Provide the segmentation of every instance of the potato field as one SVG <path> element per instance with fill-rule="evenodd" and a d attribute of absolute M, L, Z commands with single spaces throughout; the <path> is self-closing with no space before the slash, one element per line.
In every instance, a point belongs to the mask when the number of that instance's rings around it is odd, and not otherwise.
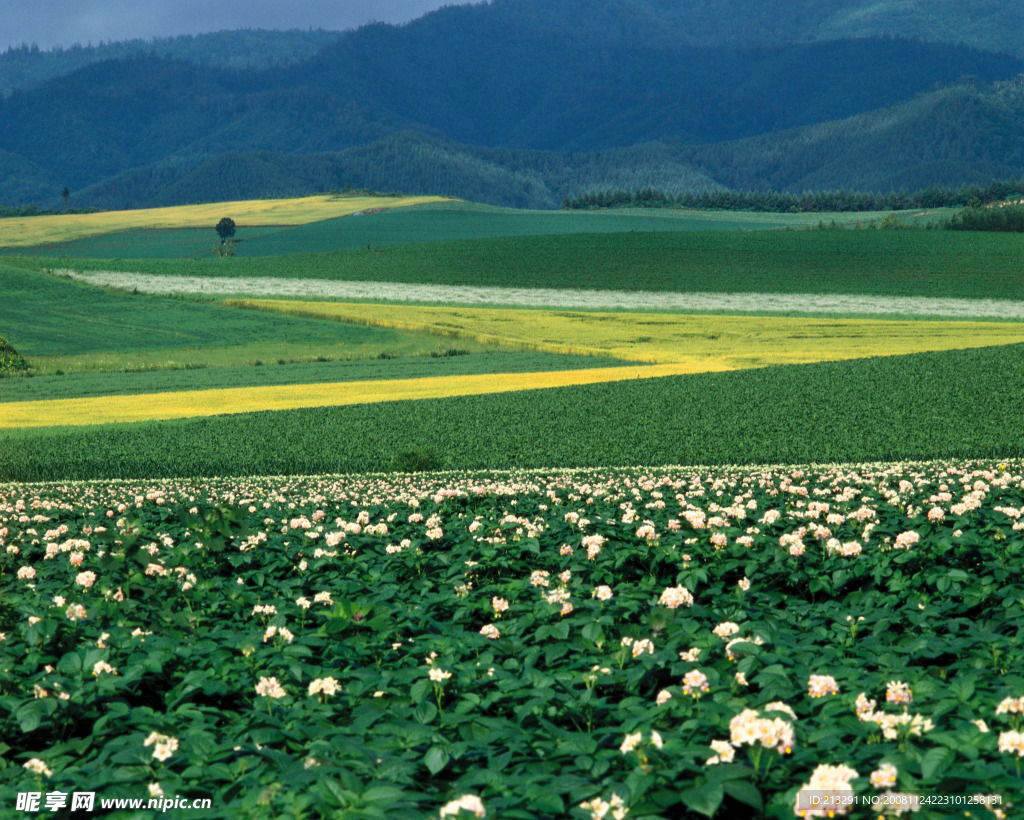
<path fill-rule="evenodd" d="M 856 230 L 852 215 L 829 230 L 771 230 L 828 223 L 828 215 L 513 212 L 449 200 L 338 196 L 0 220 L 0 703 L 0 817 L 186 818 L 607 820 L 1018 817 L 1024 804 L 1024 308 L 1017 237 L 934 230 Z M 209 253 L 221 218 L 238 219 L 236 258 Z"/>

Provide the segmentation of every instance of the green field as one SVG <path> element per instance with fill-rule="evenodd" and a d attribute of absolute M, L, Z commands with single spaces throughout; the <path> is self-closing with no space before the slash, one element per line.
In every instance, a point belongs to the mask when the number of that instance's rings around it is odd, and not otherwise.
<path fill-rule="evenodd" d="M 444 469 L 887 461 L 914 459 L 1024 456 L 1019 424 L 1024 415 L 1024 345 L 705 374 L 513 393 L 387 404 L 243 414 L 194 420 L 97 427 L 14 430 L 0 433 L 0 480 L 27 481 L 125 477 L 265 475 L 384 471 L 392 469 L 400 453 L 432 454 L 434 465 Z"/>
<path fill-rule="evenodd" d="M 863 294 L 923 297 L 1022 299 L 1022 259 L 1019 238 L 1012 234 L 929 231 L 792 231 L 725 232 L 680 231 L 668 232 L 570 235 L 463 240 L 276 257 L 182 260 L 11 260 L 11 264 L 43 268 L 71 268 L 82 271 L 107 270 L 206 277 L 280 277 L 302 279 L 577 289 L 619 289 L 637 291 Z"/>
<path fill-rule="evenodd" d="M 266 366 L 229 366 L 135 372 L 76 373 L 0 379 L 0 402 L 33 401 L 81 397 L 128 395 L 175 391 L 372 380 L 377 379 L 410 379 L 490 373 L 518 373 L 619 366 L 626 362 L 612 358 L 528 352 L 487 352 L 469 353 L 456 341 L 449 347 L 440 347 L 431 354 L 391 359 L 287 363 L 265 362 Z"/>
<path fill-rule="evenodd" d="M 62 278 L 0 265 L 0 288 L 6 297 L 0 303 L 0 324 L 8 341 L 40 373 L 211 366 L 312 360 L 318 357 L 328 359 L 362 359 L 386 356 L 424 356 L 450 348 L 434 337 L 401 331 L 270 315 L 216 305 L 102 290 Z M 477 352 L 489 347 L 467 341 L 462 347 Z M 5 393 L 5 383 L 0 380 L 0 397 Z"/>
<path fill-rule="evenodd" d="M 462 202 L 451 202 L 397 208 L 374 214 L 333 218 L 304 225 L 251 227 L 239 219 L 236 237 L 238 257 L 256 257 L 435 242 L 439 241 L 546 235 L 681 231 L 751 231 L 812 228 L 821 223 L 852 227 L 877 223 L 886 215 L 880 212 L 809 214 L 786 214 L 665 209 L 618 209 L 607 211 L 526 211 Z M 210 229 L 135 229 L 78 240 L 16 249 L 0 249 L 0 254 L 27 256 L 89 258 L 156 258 L 179 259 L 211 256 L 211 249 L 219 241 L 211 225 Z M 911 224 L 925 224 L 944 215 L 935 213 L 900 212 L 900 218 Z"/>
<path fill-rule="evenodd" d="M 657 316 L 659 293 L 686 292 L 900 296 L 1024 300 L 1021 248 L 1017 236 L 931 231 L 769 231 L 767 216 L 664 213 L 537 214 L 445 204 L 285 228 L 241 228 L 238 258 L 211 259 L 207 231 L 135 231 L 53 247 L 55 257 L 6 256 L 0 266 L 0 335 L 28 360 L 29 373 L 0 378 L 0 422 L 65 424 L 0 430 L 0 804 L 11 806 L 25 793 L 95 789 L 100 810 L 116 820 L 143 820 L 147 812 L 104 808 L 100 801 L 160 794 L 210 802 L 165 816 L 313 820 L 457 817 L 456 800 L 485 804 L 488 817 L 597 819 L 619 804 L 639 820 L 792 819 L 798 795 L 823 781 L 867 797 L 887 786 L 915 796 L 988 794 L 1001 802 L 971 807 L 971 818 L 1012 816 L 1024 791 L 1024 678 L 1020 677 L 1024 343 L 1004 344 L 1024 323 L 984 324 L 997 346 L 895 355 L 876 328 L 886 327 L 916 345 L 977 343 L 981 334 L 968 324 Z M 187 276 L 307 279 L 311 301 L 322 298 L 319 279 L 374 282 L 380 296 L 412 283 L 562 288 L 562 303 L 549 313 L 337 304 L 304 307 L 361 323 L 247 310 L 208 295 L 151 296 L 89 285 L 47 272 L 52 267 Z M 609 358 L 494 349 L 498 336 L 508 345 L 629 355 L 656 345 L 697 358 L 746 350 L 748 369 L 540 389 L 573 369 L 621 364 Z M 79 397 L 116 419 L 119 405 L 182 411 L 207 388 L 242 388 L 246 405 L 211 399 L 209 417 L 85 426 Z M 350 383 L 379 381 L 371 404 L 223 413 L 266 406 L 275 390 L 310 403 L 319 386 L 332 406 Z M 605 314 L 570 309 L 573 289 L 638 291 L 642 305 Z M 507 390 L 525 372 L 532 390 L 452 397 L 457 379 L 482 377 Z M 403 383 L 438 376 L 448 398 L 396 401 Z M 934 820 L 950 816 L 926 804 L 915 816 Z M 826 362 L 845 347 L 866 358 Z"/>
<path fill-rule="evenodd" d="M 252 413 L 190 421 L 5 432 L 0 439 L 3 477 L 10 479 L 390 470 L 402 452 L 426 455 L 422 463 L 453 469 L 519 467 L 998 456 L 1019 453 L 1013 420 L 1024 415 L 1017 402 L 1020 346 L 811 365 L 770 367 L 760 372 L 682 376 L 649 381 L 378 405 Z M 392 226 L 376 237 L 404 243 L 327 252 L 214 259 L 76 259 L 74 268 L 202 277 L 245 277 L 560 288 L 622 289 L 652 293 L 652 308 L 660 291 L 743 292 L 1021 298 L 1019 244 L 1014 236 L 933 231 L 626 231 L 629 220 L 681 226 L 681 212 L 521 213 L 458 203 L 415 207 L 268 231 L 266 238 L 309 232 L 338 248 L 342 232 Z M 22 256 L 0 268 L 6 299 L 0 306 L 0 329 L 38 376 L 0 380 L 0 400 L 23 401 L 219 388 L 562 370 L 595 364 L 590 358 L 497 353 L 474 339 L 447 339 L 415 332 L 265 314 L 184 298 L 161 298 L 100 289 L 42 273 L 53 262 Z M 620 232 L 531 235 L 561 225 L 605 224 Z M 437 241 L 462 231 L 508 235 Z M 444 356 L 452 348 L 471 355 Z"/>

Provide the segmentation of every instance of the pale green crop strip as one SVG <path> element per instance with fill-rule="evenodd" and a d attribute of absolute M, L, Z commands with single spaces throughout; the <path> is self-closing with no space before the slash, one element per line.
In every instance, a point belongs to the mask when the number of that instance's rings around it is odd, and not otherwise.
<path fill-rule="evenodd" d="M 84 273 L 65 268 L 52 271 L 91 284 L 157 294 L 245 295 L 251 296 L 346 299 L 472 305 L 506 305 L 510 307 L 556 307 L 590 310 L 624 309 L 638 311 L 702 311 L 923 316 L 946 316 L 952 318 L 1024 320 L 1024 301 L 1005 300 L 830 294 L 787 294 L 773 293 L 647 292 L 607 290 L 483 287 L 403 283 L 344 281 L 263 277 L 224 277 L 210 278 L 101 271 Z"/>

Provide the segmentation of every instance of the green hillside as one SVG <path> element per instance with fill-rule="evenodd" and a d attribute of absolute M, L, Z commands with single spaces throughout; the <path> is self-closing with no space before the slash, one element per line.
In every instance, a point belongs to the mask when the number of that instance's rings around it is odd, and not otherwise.
<path fill-rule="evenodd" d="M 610 211 L 576 211 L 518 210 L 457 201 L 387 210 L 383 213 L 331 219 L 300 226 L 237 227 L 235 237 L 237 258 L 317 253 L 447 241 L 575 234 L 600 234 L 648 232 L 764 230 L 811 228 L 822 222 L 849 227 L 879 223 L 889 212 L 805 213 L 779 213 L 676 209 L 617 209 Z M 211 247 L 217 240 L 212 229 L 184 228 L 180 229 L 136 229 L 48 245 L 0 249 L 0 254 L 15 259 L 26 256 L 110 259 L 203 259 L 211 256 Z M 935 213 L 919 216 L 913 210 L 898 214 L 906 223 L 923 225 L 936 220 Z M 436 251 L 426 248 L 427 257 Z M 533 250 L 522 251 L 529 257 Z"/>
<path fill-rule="evenodd" d="M 849 188 L 872 191 L 917 190 L 933 185 L 955 187 L 965 180 L 982 184 L 996 179 L 1017 178 L 1024 167 L 1024 142 L 1020 138 L 1020 124 L 1024 119 L 1024 75 L 1013 80 L 988 86 L 970 80 L 921 96 L 900 105 L 842 120 L 739 141 L 680 150 L 679 158 L 704 168 L 727 188 L 781 190 L 795 192 Z"/>

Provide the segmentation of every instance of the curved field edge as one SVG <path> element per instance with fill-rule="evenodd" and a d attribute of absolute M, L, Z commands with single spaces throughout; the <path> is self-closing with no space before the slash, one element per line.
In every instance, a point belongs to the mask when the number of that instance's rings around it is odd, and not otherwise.
<path fill-rule="evenodd" d="M 710 367 L 702 362 L 643 366 L 611 367 L 519 373 L 492 373 L 386 380 L 316 383 L 196 390 L 160 393 L 0 403 L 0 428 L 25 428 L 126 423 L 320 407 L 330 407 L 555 388 L 564 386 L 656 377 L 706 371 Z"/>
<path fill-rule="evenodd" d="M 324 319 L 397 330 L 421 331 L 468 341 L 549 352 L 587 354 L 661 364 L 683 362 L 694 365 L 691 372 L 737 369 L 1009 344 L 1024 341 L 1024 324 L 956 321 L 747 316 L 658 313 L 600 312 L 594 311 L 397 305 L 279 300 L 228 300 L 224 304 L 303 318 Z"/>
<path fill-rule="evenodd" d="M 399 453 L 429 453 L 437 467 L 447 469 L 558 468 L 644 464 L 725 464 L 845 462 L 949 458 L 1000 458 L 1024 456 L 1020 427 L 1024 411 L 1024 345 L 685 376 L 496 395 L 246 414 L 190 420 L 74 429 L 51 428 L 0 433 L 0 480 L 15 481 L 263 474 L 284 475 L 391 470 Z"/>
<path fill-rule="evenodd" d="M 526 352 L 471 352 L 464 346 L 447 346 L 423 355 L 398 357 L 387 353 L 372 359 L 274 364 L 273 358 L 264 365 L 230 366 L 152 370 L 137 372 L 76 373 L 61 375 L 35 375 L 30 378 L 7 378 L 0 383 L 0 403 L 185 391 L 220 388 L 256 387 L 363 381 L 385 377 L 390 380 L 497 373 L 537 372 L 625 365 L 625 361 L 607 358 Z"/>
<path fill-rule="evenodd" d="M 457 200 L 388 208 L 371 219 L 336 217 L 301 225 L 258 226 L 252 223 L 238 225 L 236 253 L 239 257 L 318 252 L 463 239 L 579 233 L 617 233 L 637 231 L 806 229 L 824 221 L 848 228 L 881 220 L 889 212 L 849 212 L 814 214 L 783 214 L 733 211 L 728 212 L 663 209 L 616 209 L 612 211 L 538 211 L 484 206 Z M 198 228 L 176 227 L 130 229 L 86 238 L 37 245 L 0 248 L 0 255 L 63 256 L 93 258 L 180 258 L 209 256 L 213 240 L 210 221 Z M 951 208 L 948 213 L 896 212 L 899 219 L 920 224 L 955 213 Z"/>
<path fill-rule="evenodd" d="M 268 322 L 266 315 L 220 305 L 108 291 L 34 271 L 0 264 L 0 329 L 35 372 L 140 369 L 252 364 L 258 361 L 373 358 L 382 355 L 428 355 L 436 350 L 437 339 L 415 334 L 284 317 Z M 462 347 L 480 349 L 468 343 Z"/>
<path fill-rule="evenodd" d="M 1015 234 L 944 231 L 797 231 L 679 232 L 588 234 L 456 240 L 391 247 L 269 257 L 188 260 L 96 259 L 60 260 L 6 257 L 4 263 L 43 269 L 71 268 L 77 271 L 112 271 L 198 277 L 263 277 L 534 288 L 555 288 L 670 292 L 868 294 L 922 297 L 1020 299 L 1020 248 Z"/>
<path fill-rule="evenodd" d="M 121 211 L 106 211 L 84 214 L 67 214 L 9 218 L 4 220 L 4 235 L 0 243 L 6 248 L 25 247 L 67 241 L 133 229 L 209 227 L 211 231 L 221 218 L 230 218 L 249 226 L 300 225 L 354 214 L 369 209 L 383 209 L 446 201 L 445 197 L 427 196 L 413 196 L 405 197 L 320 195 L 311 197 L 237 201 Z"/>

